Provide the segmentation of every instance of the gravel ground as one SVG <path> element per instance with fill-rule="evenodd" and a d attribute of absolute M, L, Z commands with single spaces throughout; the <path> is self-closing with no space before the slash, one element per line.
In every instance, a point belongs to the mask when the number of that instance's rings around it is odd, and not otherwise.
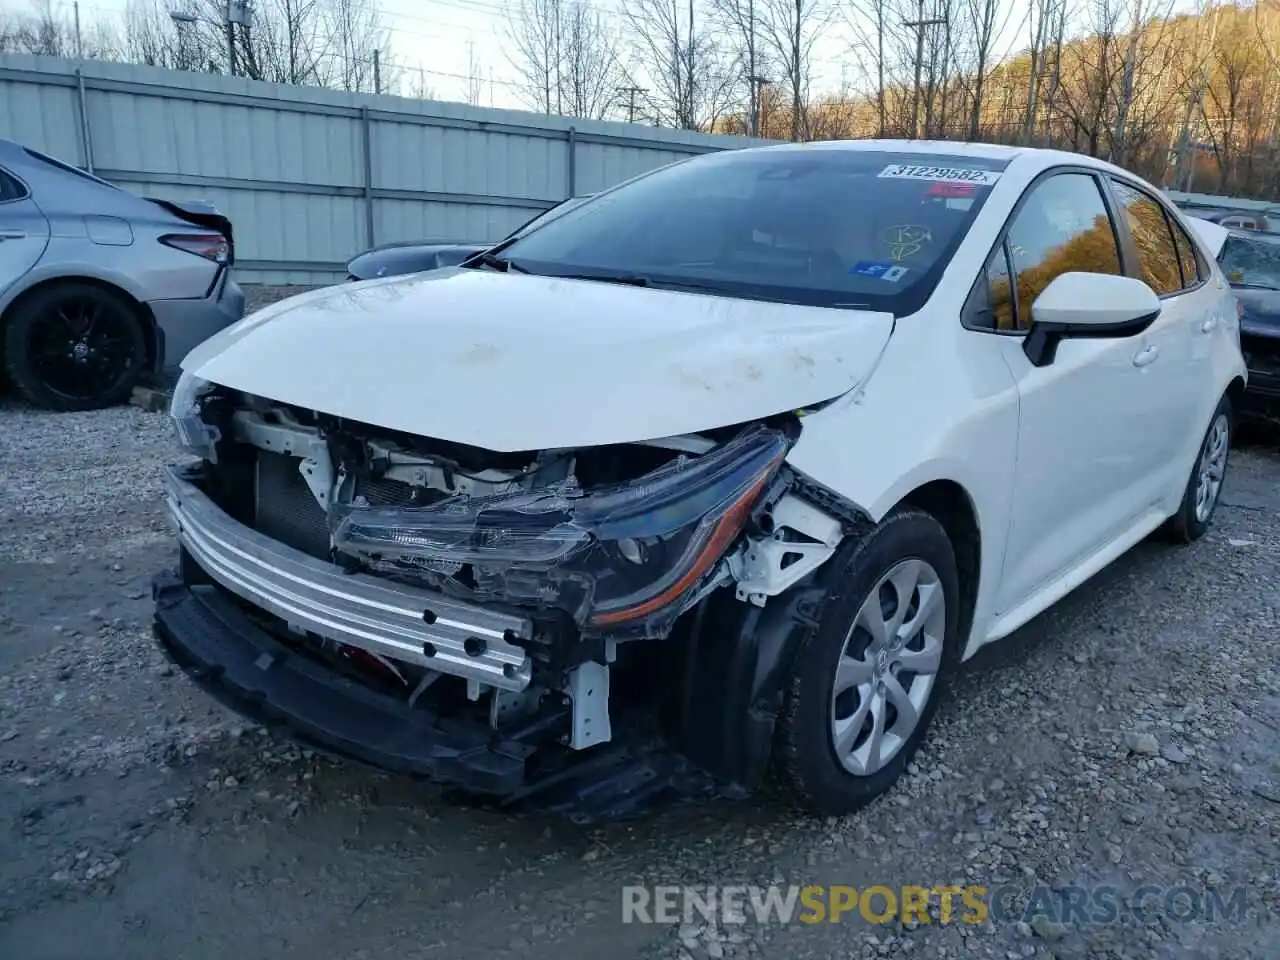
<path fill-rule="evenodd" d="M 444 805 L 434 790 L 321 759 L 239 722 L 166 666 L 149 635 L 149 578 L 176 554 L 162 514 L 156 469 L 174 455 L 165 418 L 132 408 L 58 416 L 0 402 L 0 824 L 0 956 L 19 958 L 331 958 L 630 957 L 660 960 L 749 957 L 1274 958 L 1273 925 L 1280 907 L 1280 664 L 1275 639 L 1280 610 L 1280 454 L 1264 446 L 1235 453 L 1222 508 L 1210 537 L 1187 549 L 1145 544 L 963 671 L 914 772 L 887 797 L 847 820 L 797 818 L 757 802 L 675 808 L 635 823 L 585 830 L 554 820 L 506 817 Z M 1213 925 L 1157 919 L 1147 924 L 870 925 L 863 922 L 728 927 L 622 924 L 622 885 L 771 883 L 802 884 L 1114 884 L 1123 896 L 1144 884 L 1246 891 L 1249 919 Z"/>
<path fill-rule="evenodd" d="M 311 285 L 272 285 L 250 284 L 244 286 L 246 297 L 246 313 L 251 313 L 277 301 L 314 289 Z"/>

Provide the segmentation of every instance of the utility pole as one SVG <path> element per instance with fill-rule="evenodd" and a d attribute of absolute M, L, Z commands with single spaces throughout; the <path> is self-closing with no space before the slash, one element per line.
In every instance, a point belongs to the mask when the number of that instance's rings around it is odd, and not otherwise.
<path fill-rule="evenodd" d="M 80 6 L 78 0 L 73 4 L 74 14 L 74 20 L 76 55 L 78 59 L 83 59 L 83 52 L 82 37 L 80 19 Z"/>
<path fill-rule="evenodd" d="M 638 94 L 646 93 L 648 89 L 633 85 L 619 88 L 617 92 L 627 96 L 627 115 L 629 123 L 634 123 L 637 105 L 636 99 Z"/>
<path fill-rule="evenodd" d="M 174 24 L 178 42 L 177 59 L 177 70 L 192 70 L 192 60 L 189 41 L 189 30 L 197 21 L 197 17 L 191 13 L 174 10 L 169 15 Z"/>
<path fill-rule="evenodd" d="M 226 19 L 225 27 L 229 76 L 236 76 L 234 19 L 235 13 L 234 0 L 227 0 Z"/>
<path fill-rule="evenodd" d="M 918 138 L 920 134 L 919 127 L 919 113 L 921 86 L 921 77 L 924 49 L 924 32 L 926 27 L 946 24 L 946 17 L 924 18 L 924 0 L 919 0 L 919 18 L 913 21 L 904 21 L 903 26 L 916 31 L 916 43 L 912 119 L 913 123 L 912 138 Z"/>
<path fill-rule="evenodd" d="M 759 104 L 758 94 L 759 90 L 756 80 L 755 17 L 754 6 L 754 0 L 749 0 L 748 7 L 748 70 L 750 122 L 750 136 L 758 138 Z"/>
<path fill-rule="evenodd" d="M 751 121 L 752 135 L 756 137 L 763 137 L 761 129 L 762 88 L 772 83 L 771 79 L 753 74 L 747 78 L 752 88 L 753 93 L 752 100 L 754 111 Z"/>
<path fill-rule="evenodd" d="M 373 52 L 373 74 L 375 90 L 376 95 L 382 93 L 380 61 L 380 51 L 376 49 Z"/>
<path fill-rule="evenodd" d="M 237 75 L 235 52 L 235 27 L 238 23 L 247 35 L 249 20 L 249 0 L 227 0 L 226 7 L 226 36 L 229 72 L 231 76 Z"/>

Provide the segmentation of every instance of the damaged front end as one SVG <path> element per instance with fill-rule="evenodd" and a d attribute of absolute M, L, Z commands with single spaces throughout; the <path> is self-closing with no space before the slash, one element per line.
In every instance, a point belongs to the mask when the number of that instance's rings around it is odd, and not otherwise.
<path fill-rule="evenodd" d="M 706 590 L 728 580 L 727 567 L 717 576 L 707 576 L 741 532 L 753 507 L 782 464 L 790 442 L 784 430 L 756 425 L 696 457 L 679 451 L 667 464 L 629 480 L 584 487 L 578 475 L 581 453 L 551 453 L 534 460 L 515 478 L 485 485 L 508 488 L 501 492 L 450 492 L 447 474 L 437 488 L 419 488 L 424 498 L 437 494 L 435 502 L 376 506 L 360 495 L 331 507 L 334 551 L 376 571 L 414 576 L 445 592 L 475 600 L 555 609 L 566 613 L 585 636 L 606 636 L 613 641 L 666 636 L 674 620 Z"/>
<path fill-rule="evenodd" d="M 669 790 L 748 789 L 760 778 L 777 691 L 772 688 L 803 598 L 802 585 L 835 551 L 857 514 L 794 473 L 784 461 L 801 428 L 794 414 L 688 436 L 573 450 L 500 453 L 390 431 L 202 384 L 187 375 L 175 393 L 172 411 L 181 441 L 202 462 L 169 471 L 167 500 L 183 544 L 181 573 L 157 587 L 157 629 L 167 649 L 217 694 L 331 751 L 513 801 L 529 800 L 586 819 L 618 815 Z M 750 756 L 726 756 L 726 742 L 756 726 L 764 743 Z"/>

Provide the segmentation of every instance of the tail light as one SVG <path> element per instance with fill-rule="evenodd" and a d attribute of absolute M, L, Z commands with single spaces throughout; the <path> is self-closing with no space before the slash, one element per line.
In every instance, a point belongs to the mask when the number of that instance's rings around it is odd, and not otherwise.
<path fill-rule="evenodd" d="M 196 255 L 220 264 L 228 263 L 230 248 L 228 240 L 220 234 L 188 234 L 186 235 L 167 235 L 160 238 L 160 242 L 173 248 Z"/>

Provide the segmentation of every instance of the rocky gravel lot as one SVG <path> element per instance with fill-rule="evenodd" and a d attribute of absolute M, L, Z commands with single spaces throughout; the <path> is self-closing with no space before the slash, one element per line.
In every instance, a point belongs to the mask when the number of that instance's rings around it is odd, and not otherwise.
<path fill-rule="evenodd" d="M 149 577 L 176 555 L 161 509 L 157 468 L 174 455 L 166 419 L 134 408 L 66 415 L 35 412 L 0 399 L 0 958 L 336 958 L 627 957 L 673 960 L 763 957 L 1272 958 L 1280 898 L 1280 454 L 1265 445 L 1236 452 L 1215 530 L 1191 549 L 1144 545 L 963 671 L 913 774 L 884 800 L 843 821 L 800 818 L 760 802 L 676 807 L 641 821 L 593 829 L 446 806 L 434 790 L 318 758 L 237 721 L 167 666 L 149 635 Z M 1122 903 L 1143 885 L 1246 892 L 1249 917 L 1213 925 L 1155 916 L 1144 923 L 865 924 L 772 925 L 622 924 L 620 890 L 625 884 L 917 884 L 1114 885 Z"/>

